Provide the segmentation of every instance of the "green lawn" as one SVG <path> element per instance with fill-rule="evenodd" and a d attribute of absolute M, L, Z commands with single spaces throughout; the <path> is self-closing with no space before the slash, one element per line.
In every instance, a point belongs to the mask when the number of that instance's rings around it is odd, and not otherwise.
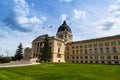
<path fill-rule="evenodd" d="M 29 66 L 19 67 L 4 68 L 0 68 L 0 80 L 120 80 L 120 65 L 113 65 L 97 64 L 81 64 L 65 63 L 41 63 L 41 64 Z"/>

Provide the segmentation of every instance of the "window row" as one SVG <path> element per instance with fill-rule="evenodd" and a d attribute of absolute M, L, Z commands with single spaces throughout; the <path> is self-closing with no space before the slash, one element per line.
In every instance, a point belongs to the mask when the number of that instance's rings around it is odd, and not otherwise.
<path fill-rule="evenodd" d="M 101 48 L 98 50 L 97 48 L 93 49 L 88 49 L 90 50 L 84 49 L 85 50 L 81 49 L 80 50 L 80 54 L 86 54 L 91 53 L 89 54 L 95 53 L 95 54 L 99 53 L 103 54 L 101 53 L 107 53 L 107 54 L 112 53 L 117 53 L 117 51 L 116 47 L 113 47 L 111 51 L 113 52 L 110 52 L 110 48 L 108 46 L 105 50 L 105 52 L 104 52 L 103 48 Z M 79 50 L 76 50 L 76 53 L 75 50 L 72 50 L 73 55 L 74 54 L 76 54 L 74 53 L 79 54 Z"/>
<path fill-rule="evenodd" d="M 117 45 L 120 45 L 120 41 L 117 42 L 115 41 L 111 42 L 107 42 L 103 43 L 97 43 L 85 45 L 80 45 L 80 48 L 85 48 L 90 47 L 88 48 L 97 47 L 100 46 L 98 47 L 107 46 L 113 45 L 112 46 L 119 44 Z M 72 49 L 77 48 L 79 48 L 79 46 L 72 46 Z"/>
<path fill-rule="evenodd" d="M 112 59 L 112 58 L 114 59 L 118 59 L 118 56 L 99 56 L 101 57 L 95 56 L 72 56 L 72 59 Z M 67 59 L 70 59 L 70 56 L 67 56 Z"/>
<path fill-rule="evenodd" d="M 80 61 L 76 60 L 78 61 L 72 61 L 72 63 L 102 63 L 105 64 L 103 63 L 112 64 L 119 64 L 119 61 Z"/>

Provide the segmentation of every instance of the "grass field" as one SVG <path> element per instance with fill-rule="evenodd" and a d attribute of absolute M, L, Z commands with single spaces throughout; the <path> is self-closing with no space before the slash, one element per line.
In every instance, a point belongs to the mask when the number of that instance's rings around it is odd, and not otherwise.
<path fill-rule="evenodd" d="M 29 66 L 19 67 L 2 68 L 0 68 L 0 80 L 120 80 L 120 65 L 113 65 L 97 64 L 81 64 L 65 63 L 41 63 L 41 64 Z"/>

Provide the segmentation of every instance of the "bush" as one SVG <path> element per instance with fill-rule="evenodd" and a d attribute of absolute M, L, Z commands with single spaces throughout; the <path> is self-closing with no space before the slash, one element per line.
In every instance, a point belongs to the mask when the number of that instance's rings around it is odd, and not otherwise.
<path fill-rule="evenodd" d="M 0 63 L 7 63 L 11 61 L 11 58 L 7 57 L 0 57 Z"/>

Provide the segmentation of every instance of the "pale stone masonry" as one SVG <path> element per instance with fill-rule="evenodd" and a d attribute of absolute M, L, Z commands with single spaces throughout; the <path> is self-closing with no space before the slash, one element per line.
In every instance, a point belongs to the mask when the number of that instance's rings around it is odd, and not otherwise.
<path fill-rule="evenodd" d="M 66 23 L 66 21 L 64 21 L 62 25 L 58 28 L 58 30 L 56 34 L 56 36 L 49 37 L 51 47 L 52 59 L 51 61 L 54 62 L 65 62 L 82 63 L 102 63 L 115 64 L 119 64 L 120 62 L 120 35 L 113 36 L 100 38 L 93 39 L 80 41 L 72 41 L 73 36 L 70 28 Z M 25 51 L 25 55 L 33 56 L 28 59 L 33 59 L 35 58 L 40 59 L 41 51 L 41 46 L 42 48 L 44 46 L 43 42 L 46 36 L 50 36 L 46 34 L 47 35 L 42 35 L 33 40 L 32 45 L 31 53 L 27 53 L 27 51 Z"/>
<path fill-rule="evenodd" d="M 117 63 L 115 64 L 120 63 L 120 35 L 116 36 L 115 36 L 100 38 L 94 39 L 81 41 L 73 42 L 67 44 L 66 49 L 65 57 L 66 62 L 84 63 L 107 63 L 111 64 L 112 62 L 112 64 Z"/>

